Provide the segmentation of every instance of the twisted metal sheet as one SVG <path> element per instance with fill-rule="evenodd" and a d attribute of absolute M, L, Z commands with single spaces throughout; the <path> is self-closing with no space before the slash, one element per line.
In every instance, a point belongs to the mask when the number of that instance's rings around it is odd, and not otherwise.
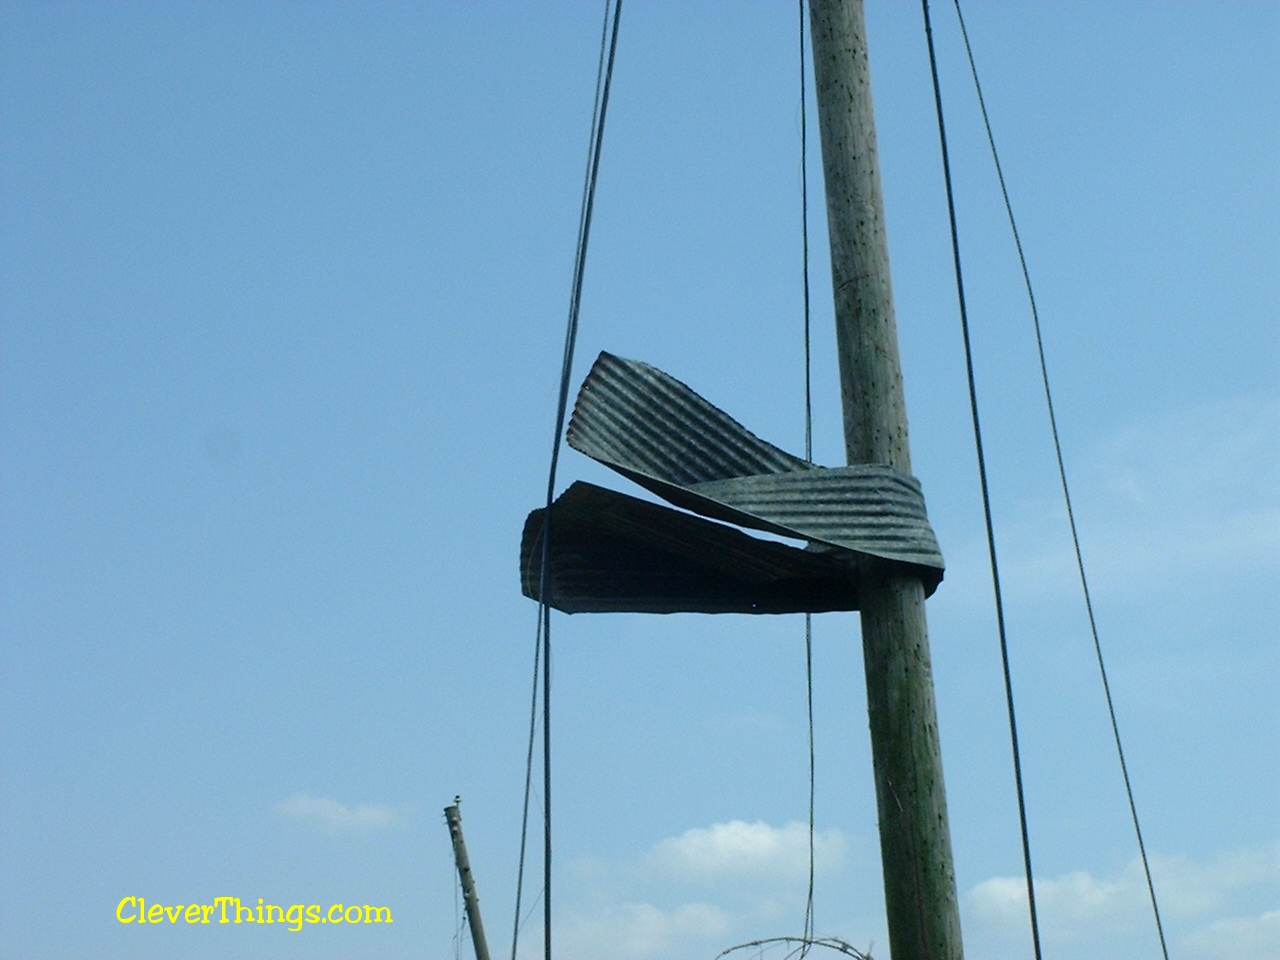
<path fill-rule="evenodd" d="M 765 442 L 679 381 L 650 365 L 602 353 L 582 385 L 568 430 L 568 445 L 621 473 L 671 503 L 704 517 L 809 542 L 807 550 L 762 540 L 682 512 L 577 483 L 553 505 L 548 603 L 567 612 L 617 610 L 645 612 L 815 612 L 857 609 L 857 571 L 872 562 L 892 573 L 919 577 L 930 595 L 942 579 L 943 559 L 927 519 L 919 481 L 882 464 L 829 468 L 817 466 Z M 520 552 L 524 593 L 537 599 L 545 509 L 530 514 Z"/>

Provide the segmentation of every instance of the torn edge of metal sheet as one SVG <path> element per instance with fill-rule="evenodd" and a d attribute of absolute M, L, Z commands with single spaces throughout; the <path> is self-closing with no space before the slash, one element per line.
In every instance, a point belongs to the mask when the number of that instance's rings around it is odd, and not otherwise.
<path fill-rule="evenodd" d="M 927 517 L 919 480 L 884 465 L 820 467 L 765 442 L 679 381 L 651 365 L 601 353 L 579 391 L 568 431 L 569 445 L 627 477 L 676 506 L 708 518 L 810 542 L 807 550 L 762 540 L 717 523 L 587 484 L 576 483 L 552 505 L 548 604 L 566 612 L 819 612 L 857 609 L 857 571 L 869 561 L 886 573 L 919 577 L 930 596 L 943 578 L 943 560 Z M 527 520 L 520 552 L 524 594 L 538 599 L 545 510 L 537 510 Z"/>

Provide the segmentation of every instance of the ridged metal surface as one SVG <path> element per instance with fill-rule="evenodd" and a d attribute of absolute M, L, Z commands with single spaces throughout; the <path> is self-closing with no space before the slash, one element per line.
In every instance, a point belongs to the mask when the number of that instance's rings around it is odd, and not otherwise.
<path fill-rule="evenodd" d="M 809 464 L 764 441 L 676 379 L 651 365 L 601 353 L 580 389 L 566 437 L 570 446 L 600 461 L 684 486 L 731 477 L 794 471 Z"/>
<path fill-rule="evenodd" d="M 821 612 L 858 609 L 856 572 L 837 557 L 755 538 L 729 527 L 580 481 L 572 486 L 553 504 L 546 602 L 563 612 L 730 613 L 770 613 Z M 522 592 L 535 599 L 541 598 L 541 563 L 546 510 L 536 510 L 527 519 L 521 546 Z"/>
<path fill-rule="evenodd" d="M 919 481 L 883 465 L 821 468 L 767 443 L 680 382 L 650 365 L 602 353 L 585 379 L 567 432 L 570 446 L 611 467 L 674 504 L 712 518 L 821 543 L 917 567 L 931 592 L 940 580 L 944 562 L 927 518 Z"/>
<path fill-rule="evenodd" d="M 767 443 L 680 382 L 652 366 L 602 353 L 582 385 L 568 430 L 569 445 L 607 465 L 675 505 L 713 519 L 809 541 L 810 550 L 764 541 L 717 523 L 590 485 L 576 483 L 552 506 L 547 601 L 563 611 L 706 612 L 816 612 L 857 609 L 857 570 L 870 558 L 921 579 L 929 595 L 942 579 L 943 561 L 928 521 L 918 480 L 883 465 L 821 468 Z M 522 587 L 528 596 L 539 598 L 545 510 L 538 510 L 527 520 L 521 550 Z"/>

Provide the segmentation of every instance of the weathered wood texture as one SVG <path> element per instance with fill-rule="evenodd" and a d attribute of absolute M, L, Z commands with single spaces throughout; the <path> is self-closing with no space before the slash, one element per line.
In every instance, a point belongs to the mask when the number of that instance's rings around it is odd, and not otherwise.
<path fill-rule="evenodd" d="M 815 75 L 824 166 L 847 454 L 850 463 L 884 463 L 910 473 L 907 423 L 891 289 L 862 0 L 810 0 Z M 961 960 L 963 954 L 922 589 L 919 580 L 877 573 L 873 564 L 863 575 L 861 620 L 890 946 L 894 960 Z"/>
<path fill-rule="evenodd" d="M 460 809 L 457 802 L 444 810 L 454 849 L 456 863 L 464 896 L 465 909 L 477 960 L 490 960 L 490 956 L 480 914 L 479 902 L 462 832 Z"/>

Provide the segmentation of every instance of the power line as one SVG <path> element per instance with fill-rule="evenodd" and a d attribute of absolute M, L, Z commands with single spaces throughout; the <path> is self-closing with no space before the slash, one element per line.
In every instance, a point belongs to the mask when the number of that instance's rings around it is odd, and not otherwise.
<path fill-rule="evenodd" d="M 806 10 L 805 0 L 799 0 L 800 145 L 801 189 L 804 385 L 804 406 L 805 460 L 812 461 L 811 311 L 810 304 L 807 162 L 807 115 Z M 802 944 L 799 957 L 804 960 L 815 932 L 814 906 L 815 882 L 815 814 L 816 768 L 814 718 L 812 634 L 812 615 L 806 611 L 804 618 L 807 722 L 808 728 L 808 880 Z"/>
<path fill-rule="evenodd" d="M 540 597 L 546 598 L 549 572 L 552 510 L 558 462 L 567 411 L 591 223 L 603 141 L 603 133 L 616 54 L 622 0 L 613 0 L 612 9 L 606 0 L 589 146 L 587 171 L 585 176 L 569 308 L 564 342 L 555 428 L 549 466 L 540 571 Z M 550 606 L 542 599 L 535 642 L 534 701 L 532 713 L 537 713 L 538 652 L 541 652 L 543 751 L 544 864 L 543 892 L 544 912 L 544 959 L 552 959 L 552 821 L 551 760 L 551 639 Z M 525 798 L 512 951 L 512 960 L 516 958 L 520 924 L 520 902 L 522 888 L 532 764 L 532 731 L 527 762 Z"/>
<path fill-rule="evenodd" d="M 1089 624 L 1113 735 L 1163 957 L 1168 960 L 1168 952 L 1156 894 L 1123 748 L 1092 603 L 1079 536 L 1073 509 L 1052 396 L 1040 320 L 1028 267 L 999 157 L 972 50 L 959 1 L 953 0 L 990 148 L 1028 297 L 1034 328 L 1043 387 L 1061 485 Z"/>
<path fill-rule="evenodd" d="M 1040 960 L 1041 952 L 1026 807 L 1006 630 L 987 473 L 981 431 L 970 335 L 948 149 L 939 79 L 929 11 L 928 0 L 922 0 L 922 5 L 938 123 L 957 291 L 965 357 L 969 397 L 982 497 L 1007 706 L 1032 937 L 1035 957 Z"/>

